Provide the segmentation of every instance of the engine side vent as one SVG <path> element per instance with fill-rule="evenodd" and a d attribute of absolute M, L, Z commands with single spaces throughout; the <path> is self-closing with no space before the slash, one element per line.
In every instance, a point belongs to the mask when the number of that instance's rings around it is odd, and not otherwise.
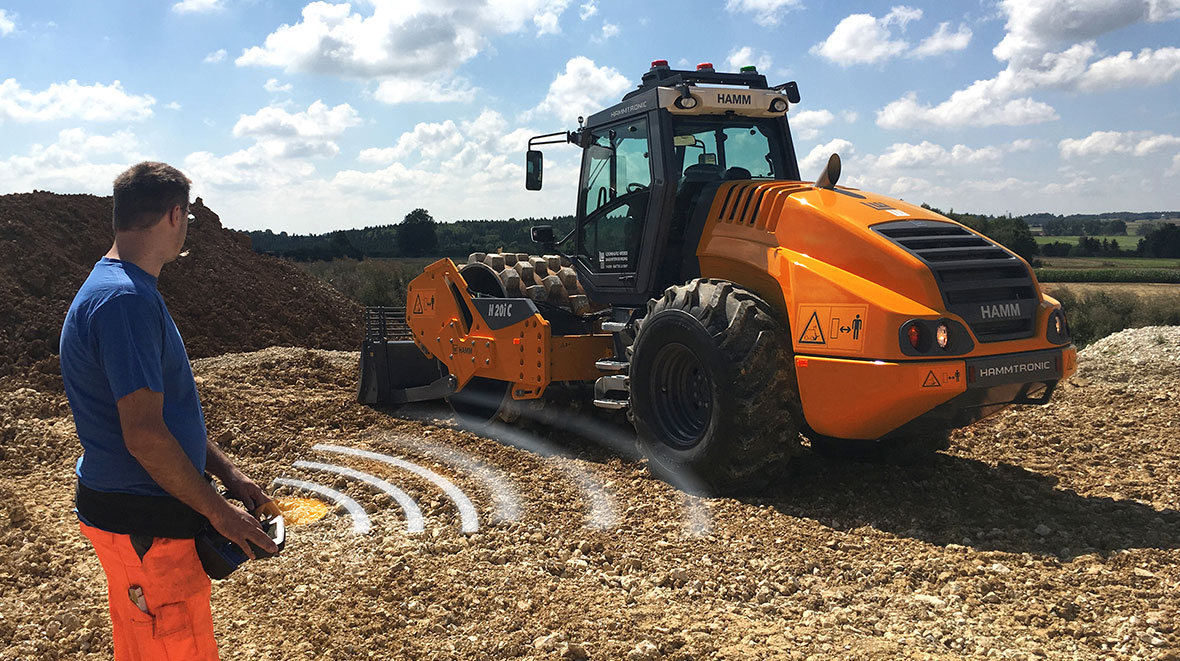
<path fill-rule="evenodd" d="M 956 225 L 944 222 L 907 220 L 876 224 L 872 229 L 919 259 L 929 267 L 934 275 L 947 309 L 965 319 L 980 342 L 991 342 L 1026 338 L 1033 335 L 1038 300 L 1031 272 L 1016 256 L 998 244 Z"/>

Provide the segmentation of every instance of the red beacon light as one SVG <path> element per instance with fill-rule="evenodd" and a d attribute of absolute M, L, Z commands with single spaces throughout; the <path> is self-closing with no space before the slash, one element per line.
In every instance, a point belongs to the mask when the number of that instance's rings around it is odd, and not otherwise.
<path fill-rule="evenodd" d="M 714 71 L 714 67 L 712 63 L 708 62 L 702 62 L 696 66 L 697 71 Z"/>
<path fill-rule="evenodd" d="M 667 60 L 659 59 L 651 61 L 651 68 L 668 68 L 669 64 Z"/>

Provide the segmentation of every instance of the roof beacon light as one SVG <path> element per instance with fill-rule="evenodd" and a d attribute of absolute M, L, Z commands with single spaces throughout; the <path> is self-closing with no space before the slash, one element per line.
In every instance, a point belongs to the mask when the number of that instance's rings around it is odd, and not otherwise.
<path fill-rule="evenodd" d="M 658 60 L 653 60 L 651 63 L 651 68 L 666 68 L 670 65 L 667 60 L 660 59 Z"/>
<path fill-rule="evenodd" d="M 697 71 L 706 71 L 710 72 L 714 71 L 714 67 L 712 63 L 708 62 L 702 62 L 696 66 Z"/>
<path fill-rule="evenodd" d="M 752 65 L 747 65 L 740 68 L 740 73 L 757 73 L 756 66 Z"/>

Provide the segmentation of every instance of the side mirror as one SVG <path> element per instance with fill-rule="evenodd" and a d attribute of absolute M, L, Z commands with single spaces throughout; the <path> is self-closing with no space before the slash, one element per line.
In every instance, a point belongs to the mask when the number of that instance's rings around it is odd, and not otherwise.
<path fill-rule="evenodd" d="M 541 190 L 542 186 L 543 158 L 542 152 L 538 150 L 528 150 L 526 153 L 526 179 L 525 186 L 527 190 Z"/>
<path fill-rule="evenodd" d="M 841 161 L 838 154 L 833 153 L 830 157 L 826 167 L 815 182 L 816 187 L 821 188 L 834 188 L 841 174 Z"/>
<path fill-rule="evenodd" d="M 793 104 L 798 104 L 801 99 L 797 83 L 796 81 L 792 81 L 785 84 L 783 88 L 788 100 Z"/>
<path fill-rule="evenodd" d="M 533 242 L 547 246 L 554 244 L 554 233 L 551 225 L 538 225 L 530 228 L 531 238 Z"/>

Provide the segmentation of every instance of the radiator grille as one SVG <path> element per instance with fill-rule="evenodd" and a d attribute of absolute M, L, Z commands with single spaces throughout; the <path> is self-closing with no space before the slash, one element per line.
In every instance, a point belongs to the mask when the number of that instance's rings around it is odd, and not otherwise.
<path fill-rule="evenodd" d="M 1031 272 L 1015 255 L 992 241 L 951 223 L 932 221 L 896 221 L 873 226 L 874 230 L 923 261 L 934 274 L 947 309 L 965 319 L 980 342 L 993 342 L 1030 337 L 1033 333 L 1038 299 Z"/>

